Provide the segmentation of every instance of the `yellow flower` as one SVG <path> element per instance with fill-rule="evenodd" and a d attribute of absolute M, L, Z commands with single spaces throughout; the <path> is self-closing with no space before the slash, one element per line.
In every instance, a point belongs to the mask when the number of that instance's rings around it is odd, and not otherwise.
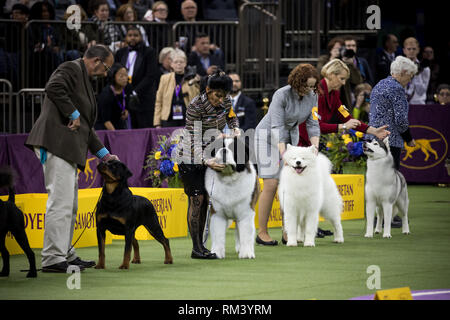
<path fill-rule="evenodd" d="M 159 151 L 155 153 L 155 159 L 158 160 L 161 158 L 161 152 Z"/>
<path fill-rule="evenodd" d="M 356 131 L 355 135 L 359 138 L 363 138 L 364 134 L 363 132 L 357 131 Z"/>
<path fill-rule="evenodd" d="M 160 171 L 159 170 L 155 170 L 154 172 L 154 176 L 160 176 Z"/>
<path fill-rule="evenodd" d="M 345 138 L 346 139 L 350 138 L 350 135 L 348 134 L 344 134 L 343 133 L 342 138 L 345 142 Z"/>
<path fill-rule="evenodd" d="M 343 140 L 345 141 L 344 142 L 346 145 L 350 143 L 350 142 L 354 142 L 353 141 L 351 138 L 347 138 Z"/>
<path fill-rule="evenodd" d="M 333 146 L 334 145 L 330 142 L 327 142 L 326 147 L 328 148 L 332 148 Z"/>
<path fill-rule="evenodd" d="M 175 162 L 173 168 L 174 172 L 178 172 L 179 170 L 177 162 L 176 164 Z"/>

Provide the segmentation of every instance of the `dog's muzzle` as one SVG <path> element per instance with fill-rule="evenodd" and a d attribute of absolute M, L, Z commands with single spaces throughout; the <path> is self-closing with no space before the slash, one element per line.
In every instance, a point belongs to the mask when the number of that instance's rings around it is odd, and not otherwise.
<path fill-rule="evenodd" d="M 302 167 L 301 166 L 297 166 L 292 168 L 296 171 L 297 174 L 301 174 L 306 168 L 306 166 Z"/>
<path fill-rule="evenodd" d="M 370 149 L 364 141 L 363 146 L 363 151 L 364 153 L 368 152 L 372 152 L 374 151 Z"/>

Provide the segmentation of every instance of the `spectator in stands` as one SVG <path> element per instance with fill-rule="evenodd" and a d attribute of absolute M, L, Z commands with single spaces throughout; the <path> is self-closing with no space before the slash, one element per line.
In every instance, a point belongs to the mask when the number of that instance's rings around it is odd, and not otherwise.
<path fill-rule="evenodd" d="M 171 55 L 175 50 L 174 48 L 170 47 L 165 47 L 161 51 L 160 50 L 158 62 L 159 60 L 159 70 L 161 74 L 161 75 L 169 73 L 173 71 L 171 65 Z"/>
<path fill-rule="evenodd" d="M 18 91 L 21 74 L 21 57 L 23 50 L 21 47 L 23 30 L 27 23 L 30 11 L 28 7 L 21 3 L 17 3 L 12 6 L 11 18 L 17 23 L 5 23 L 3 33 L 10 36 L 0 39 L 0 78 L 4 78 L 10 81 L 13 86 L 13 91 Z"/>
<path fill-rule="evenodd" d="M 230 94 L 233 108 L 235 113 L 238 118 L 239 122 L 239 126 L 242 130 L 246 131 L 248 129 L 255 129 L 257 124 L 256 113 L 256 105 L 254 100 L 247 96 L 242 93 L 242 85 L 240 77 L 237 72 L 232 71 L 228 73 L 233 82 L 233 86 Z"/>
<path fill-rule="evenodd" d="M 394 159 L 395 168 L 399 171 L 400 161 L 400 155 L 405 141 L 410 148 L 416 145 L 411 135 L 409 128 L 408 116 L 409 108 L 405 93 L 405 88 L 417 72 L 418 67 L 413 60 L 398 56 L 391 65 L 391 76 L 381 81 L 373 88 L 370 99 L 371 103 L 370 118 L 369 124 L 373 126 L 381 126 L 387 124 L 391 133 L 389 139 L 389 144 L 390 152 Z"/>
<path fill-rule="evenodd" d="M 94 15 L 89 19 L 94 22 L 95 22 L 98 28 L 99 36 L 99 42 L 103 43 L 109 47 L 113 53 L 119 49 L 124 46 L 124 42 L 121 42 L 120 31 L 118 26 L 114 24 L 108 23 L 112 21 L 109 16 L 109 6 L 107 0 L 95 0 L 93 3 L 93 9 Z"/>
<path fill-rule="evenodd" d="M 203 7 L 203 15 L 205 20 L 223 20 L 227 21 L 234 20 L 238 20 L 237 14 L 237 10 L 236 6 L 237 2 L 234 0 L 200 0 L 199 5 Z"/>
<path fill-rule="evenodd" d="M 390 75 L 390 67 L 391 63 L 395 60 L 396 54 L 398 47 L 398 40 L 396 36 L 392 34 L 388 34 L 383 37 L 382 42 L 383 46 L 382 50 L 378 50 L 376 54 L 376 82 L 380 81 L 380 80 L 384 79 Z"/>
<path fill-rule="evenodd" d="M 181 13 L 183 17 L 183 20 L 188 22 L 192 22 L 196 21 L 197 11 L 197 5 L 195 1 L 191 0 L 186 0 L 182 2 L 181 7 Z"/>
<path fill-rule="evenodd" d="M 300 64 L 290 72 L 287 85 L 277 90 L 274 94 L 268 112 L 259 123 L 255 131 L 255 141 L 256 157 L 258 168 L 258 176 L 263 179 L 263 190 L 259 199 L 259 228 L 256 242 L 261 245 L 272 246 L 278 245 L 278 241 L 271 238 L 268 232 L 267 225 L 273 202 L 278 186 L 280 172 L 283 165 L 280 162 L 288 144 L 297 145 L 299 136 L 299 131 L 298 123 L 304 123 L 311 137 L 311 142 L 318 150 L 320 131 L 318 121 L 313 118 L 312 111 L 317 104 L 317 100 L 319 77 L 317 70 L 311 64 Z M 286 243 L 283 236 L 283 243 Z"/>
<path fill-rule="evenodd" d="M 341 92 L 340 95 L 342 103 L 348 108 L 351 109 L 353 104 L 352 101 L 352 95 L 353 87 L 363 82 L 361 75 L 359 71 L 353 63 L 353 57 L 346 57 L 342 55 L 345 43 L 343 38 L 336 37 L 331 39 L 327 46 L 328 50 L 328 55 L 324 55 L 320 57 L 317 66 L 318 71 L 322 76 L 321 70 L 325 64 L 334 59 L 340 59 L 345 62 L 350 72 L 349 78 L 341 88 Z"/>
<path fill-rule="evenodd" d="M 350 75 L 350 71 L 347 64 L 339 59 L 333 59 L 324 66 L 321 73 L 324 78 L 320 81 L 319 88 L 318 110 L 320 130 L 321 134 L 325 134 L 338 132 L 344 130 L 352 129 L 374 135 L 379 139 L 383 139 L 390 133 L 385 129 L 388 127 L 383 124 L 377 124 L 379 127 L 370 126 L 352 117 L 350 111 L 341 103 L 339 91 L 342 86 L 344 86 Z M 309 139 L 305 124 L 300 124 L 300 145 L 306 146 L 309 145 Z"/>
<path fill-rule="evenodd" d="M 435 95 L 437 103 L 438 103 L 441 105 L 449 105 L 450 103 L 450 86 L 447 84 L 442 84 L 438 86 L 438 87 Z"/>
<path fill-rule="evenodd" d="M 372 90 L 372 86 L 367 83 L 363 83 L 356 86 L 354 92 L 356 101 L 353 110 L 353 117 L 356 119 L 366 123 L 369 121 L 370 103 L 370 95 Z"/>
<path fill-rule="evenodd" d="M 224 58 L 222 52 L 219 48 L 211 49 L 210 37 L 206 34 L 202 33 L 198 33 L 195 39 L 195 50 L 193 50 L 189 56 L 188 65 L 192 66 L 196 66 L 198 74 L 202 76 L 209 75 L 213 74 L 218 68 L 223 69 L 225 65 Z"/>
<path fill-rule="evenodd" d="M 59 33 L 65 35 L 65 41 L 63 45 L 64 57 L 64 61 L 69 61 L 74 60 L 80 58 L 85 51 L 91 46 L 97 44 L 98 38 L 96 32 L 91 24 L 81 24 L 81 29 L 67 29 L 67 26 L 64 24 L 57 24 Z M 81 22 L 86 21 L 87 19 L 87 15 L 82 7 L 78 5 L 80 9 L 81 17 Z M 67 11 L 63 16 L 63 20 L 67 20 L 70 15 Z"/>
<path fill-rule="evenodd" d="M 434 103 L 433 97 L 439 83 L 440 73 L 440 66 L 435 59 L 434 53 L 434 49 L 430 46 L 426 46 L 423 50 L 422 55 L 422 59 L 420 63 L 421 67 L 429 67 L 431 72 L 430 79 L 427 92 L 427 96 L 426 103 Z"/>
<path fill-rule="evenodd" d="M 132 26 L 128 29 L 126 38 L 127 46 L 119 50 L 116 54 L 115 61 L 120 63 L 126 67 L 128 71 L 129 82 L 131 85 L 133 93 L 131 98 L 134 102 L 137 99 L 139 103 L 132 104 L 129 109 L 131 120 L 132 128 L 146 128 L 152 126 L 154 109 L 156 85 L 157 78 L 159 74 L 157 66 L 156 54 L 153 48 L 145 46 L 142 40 L 142 37 L 138 28 Z"/>
<path fill-rule="evenodd" d="M 344 38 L 344 43 L 346 51 L 347 50 L 353 50 L 354 54 L 355 54 L 353 58 L 353 63 L 358 70 L 359 70 L 362 77 L 363 81 L 371 85 L 374 85 L 374 78 L 372 74 L 372 71 L 369 65 L 369 64 L 365 58 L 357 56 L 357 41 L 355 37 L 351 36 L 348 36 Z"/>
<path fill-rule="evenodd" d="M 171 54 L 171 65 L 173 72 L 162 75 L 161 78 L 156 96 L 154 120 L 153 121 L 153 125 L 158 128 L 163 127 L 170 127 L 185 126 L 186 122 L 186 108 L 192 100 L 194 98 L 200 93 L 199 86 L 197 82 L 192 83 L 186 78 L 185 69 L 187 65 L 187 58 L 183 50 L 177 49 L 176 48 Z"/>
<path fill-rule="evenodd" d="M 130 22 L 137 21 L 136 12 L 133 6 L 129 3 L 123 5 L 119 7 L 116 13 L 116 21 L 121 22 Z M 134 24 L 134 26 L 138 28 L 142 36 L 142 39 L 146 46 L 149 46 L 149 42 L 148 39 L 147 34 L 143 26 L 138 24 Z M 119 28 L 121 35 L 121 39 L 125 39 L 127 32 L 128 27 L 133 25 L 132 24 L 122 24 Z"/>
<path fill-rule="evenodd" d="M 97 130 L 110 130 L 127 129 L 129 125 L 127 125 L 130 88 L 128 81 L 128 73 L 126 68 L 120 63 L 114 63 L 108 73 L 108 84 L 103 89 L 98 98 L 98 113 L 97 122 L 95 128 Z"/>
<path fill-rule="evenodd" d="M 39 88 L 43 88 L 51 74 L 62 61 L 62 58 L 60 54 L 60 38 L 55 27 L 51 23 L 36 22 L 29 25 L 29 37 L 28 42 L 31 55 L 31 65 L 33 77 L 30 77 L 30 87 Z M 55 12 L 53 7 L 49 2 L 39 1 L 32 6 L 30 12 L 30 20 L 55 20 Z"/>
<path fill-rule="evenodd" d="M 317 65 L 317 69 L 320 75 L 322 67 L 327 63 L 332 60 L 340 57 L 341 48 L 344 46 L 344 39 L 340 37 L 333 37 L 329 42 L 327 46 L 327 51 L 328 53 L 324 55 L 321 55 L 318 59 Z"/>
<path fill-rule="evenodd" d="M 144 17 L 144 20 L 149 21 L 151 21 L 163 23 L 167 23 L 167 19 L 169 11 L 167 4 L 163 1 L 157 1 L 153 3 L 151 10 L 148 10 Z"/>
<path fill-rule="evenodd" d="M 418 40 L 412 37 L 410 37 L 404 40 L 403 48 L 403 52 L 405 56 L 415 63 L 418 67 L 418 71 L 406 88 L 406 92 L 408 99 L 409 104 L 426 104 L 426 95 L 431 75 L 431 69 L 427 66 L 420 65 L 419 61 L 417 58 L 420 48 Z"/>
<path fill-rule="evenodd" d="M 7 0 L 3 2 L 0 2 L 0 5 L 4 3 L 4 9 L 3 7 L 4 13 L 12 13 L 12 7 L 17 4 L 21 4 L 25 6 L 29 9 L 37 2 L 40 0 Z"/>
<path fill-rule="evenodd" d="M 154 1 L 152 0 L 129 0 L 128 3 L 132 5 L 135 10 L 137 15 L 135 16 L 137 21 L 142 21 L 145 14 L 151 7 Z"/>

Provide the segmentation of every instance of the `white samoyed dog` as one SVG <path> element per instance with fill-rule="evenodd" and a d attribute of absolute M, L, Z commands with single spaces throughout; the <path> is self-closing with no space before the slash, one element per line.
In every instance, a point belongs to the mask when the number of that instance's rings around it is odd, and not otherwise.
<path fill-rule="evenodd" d="M 239 258 L 246 258 L 251 259 L 255 258 L 254 244 L 255 234 L 255 213 L 254 208 L 258 199 L 260 188 L 259 182 L 255 168 L 249 159 L 249 152 L 248 148 L 242 140 L 236 137 L 224 139 L 223 144 L 224 146 L 216 152 L 215 157 L 217 163 L 225 164 L 226 168 L 221 172 L 217 172 L 212 169 L 208 168 L 205 174 L 205 187 L 210 197 L 214 213 L 211 216 L 210 228 L 211 238 L 211 252 L 215 253 L 219 259 L 225 258 L 225 245 L 226 231 L 229 225 L 229 220 L 234 220 L 236 223 L 235 238 L 235 249 L 238 254 Z"/>
<path fill-rule="evenodd" d="M 339 243 L 344 243 L 343 231 L 341 223 L 341 214 L 343 206 L 343 202 L 336 185 L 330 174 L 332 165 L 328 158 L 321 153 L 316 154 L 314 146 L 308 147 L 300 147 L 292 146 L 288 144 L 287 149 L 283 156 L 284 166 L 281 171 L 278 192 L 281 207 L 284 213 L 284 227 L 287 234 L 287 246 L 297 246 L 297 242 L 303 242 L 305 247 L 315 246 L 315 236 L 318 228 L 319 218 L 319 213 L 326 219 L 330 221 L 334 228 L 334 242 Z"/>
<path fill-rule="evenodd" d="M 394 216 L 398 213 L 402 219 L 402 234 L 409 234 L 408 213 L 409 201 L 406 181 L 403 175 L 399 171 L 394 168 L 394 161 L 389 148 L 389 139 L 388 137 L 381 141 L 374 139 L 370 142 L 363 143 L 363 152 L 368 156 L 367 165 L 365 193 L 366 201 L 366 217 L 367 221 L 365 237 L 372 238 L 375 212 L 377 215 L 377 224 L 375 228 L 375 233 L 381 233 L 383 219 L 384 221 L 384 227 L 383 238 L 391 238 L 391 222 Z"/>

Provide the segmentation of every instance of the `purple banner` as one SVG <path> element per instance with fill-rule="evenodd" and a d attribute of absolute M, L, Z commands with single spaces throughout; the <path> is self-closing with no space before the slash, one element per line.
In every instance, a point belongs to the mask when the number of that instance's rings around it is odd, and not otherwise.
<path fill-rule="evenodd" d="M 176 128 L 167 128 L 153 129 L 143 129 L 108 131 L 96 131 L 99 137 L 110 152 L 117 155 L 129 168 L 134 175 L 129 179 L 129 185 L 135 187 L 146 187 L 151 185 L 149 180 L 144 180 L 147 174 L 143 168 L 147 154 L 157 146 L 158 135 L 170 135 Z M 42 167 L 36 155 L 28 148 L 24 146 L 28 134 L 16 134 L 14 135 L 0 135 L 0 167 L 4 165 L 8 165 L 12 167 L 16 174 L 15 181 L 16 193 L 20 194 L 27 193 L 46 193 L 44 182 Z M 102 180 L 96 169 L 100 160 L 89 152 L 87 158 L 85 170 L 79 172 L 79 189 L 102 187 Z M 0 190 L 0 194 L 6 194 L 8 190 Z"/>
<path fill-rule="evenodd" d="M 407 182 L 424 183 L 450 183 L 450 178 L 445 167 L 445 161 L 448 157 L 448 153 L 450 133 L 450 109 L 448 106 L 434 105 L 411 105 L 409 112 L 409 120 L 411 133 L 416 142 L 416 147 L 407 147 L 402 151 L 400 171 L 403 173 Z"/>

